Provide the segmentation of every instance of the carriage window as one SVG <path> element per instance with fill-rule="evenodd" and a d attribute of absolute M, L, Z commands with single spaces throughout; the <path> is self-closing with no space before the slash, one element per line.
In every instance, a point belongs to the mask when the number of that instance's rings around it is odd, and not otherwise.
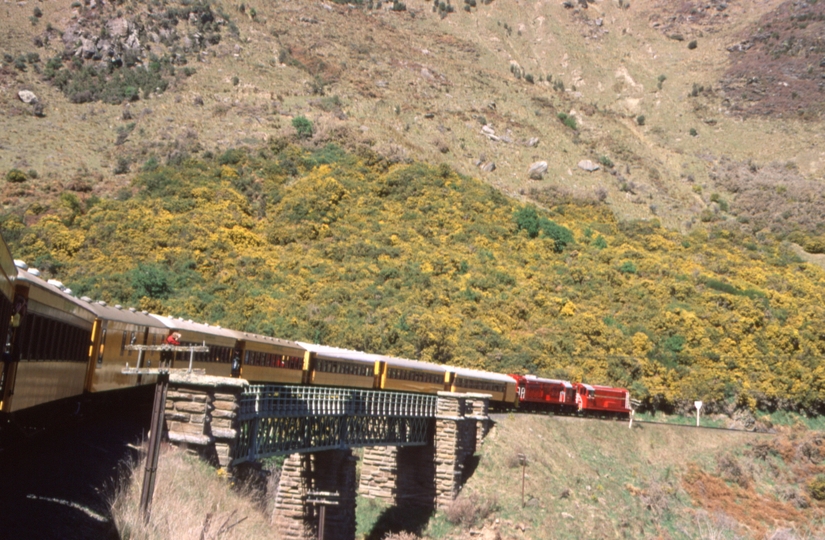
<path fill-rule="evenodd" d="M 346 362 L 340 362 L 329 360 L 320 360 L 317 364 L 316 370 L 320 372 L 343 374 L 362 376 L 372 376 L 371 365 L 363 365 Z M 300 359 L 296 357 L 293 357 L 297 366 Z"/>
<path fill-rule="evenodd" d="M 403 380 L 433 384 L 443 384 L 443 377 L 437 374 L 422 372 L 416 372 L 408 370 L 396 368 L 390 368 L 388 371 L 388 378 L 398 380 Z"/>

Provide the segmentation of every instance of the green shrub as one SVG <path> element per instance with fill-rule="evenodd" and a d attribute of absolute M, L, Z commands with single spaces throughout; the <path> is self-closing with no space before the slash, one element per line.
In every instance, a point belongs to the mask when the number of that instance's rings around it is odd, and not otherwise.
<path fill-rule="evenodd" d="M 663 84 L 667 78 L 664 74 L 660 74 L 657 80 L 657 86 L 659 90 L 661 90 L 663 86 Z"/>
<path fill-rule="evenodd" d="M 698 133 L 696 129 L 695 128 L 691 128 L 690 127 L 689 134 L 694 137 L 698 136 Z"/>
<path fill-rule="evenodd" d="M 39 7 L 35 7 L 33 10 L 33 16 L 37 18 L 41 18 L 43 14 L 41 9 Z"/>
<path fill-rule="evenodd" d="M 517 226 L 518 230 L 525 230 L 530 238 L 535 238 L 539 232 L 539 217 L 535 207 L 525 207 L 516 211 L 513 218 Z"/>
<path fill-rule="evenodd" d="M 543 216 L 539 216 L 535 207 L 528 207 L 520 208 L 514 213 L 513 218 L 518 230 L 525 230 L 530 238 L 536 238 L 540 232 L 547 238 L 554 240 L 554 252 L 561 253 L 568 244 L 572 244 L 574 240 L 572 232 L 564 226 L 559 225 Z"/>
<path fill-rule="evenodd" d="M 557 116 L 562 122 L 566 126 L 574 130 L 577 130 L 577 125 L 575 117 L 562 112 L 560 112 Z"/>
<path fill-rule="evenodd" d="M 144 163 L 141 169 L 142 172 L 149 172 L 154 171 L 160 166 L 156 157 L 152 156 Z"/>
<path fill-rule="evenodd" d="M 696 40 L 691 40 L 693 41 L 689 42 L 688 47 L 690 50 L 696 49 L 698 45 L 698 43 Z"/>
<path fill-rule="evenodd" d="M 292 126 L 296 129 L 297 133 L 300 138 L 308 138 L 312 137 L 314 131 L 313 126 L 310 120 L 303 116 L 298 116 L 292 119 Z"/>
<path fill-rule="evenodd" d="M 631 261 L 626 261 L 620 266 L 619 270 L 621 273 L 630 274 L 636 274 L 637 268 L 635 264 Z"/>
<path fill-rule="evenodd" d="M 115 175 L 125 174 L 129 172 L 129 162 L 127 158 L 123 157 L 119 157 L 116 165 L 113 171 Z"/>
<path fill-rule="evenodd" d="M 594 241 L 593 245 L 597 248 L 600 249 L 604 249 L 608 247 L 607 241 L 606 240 L 603 236 L 599 235 Z"/>
<path fill-rule="evenodd" d="M 27 175 L 23 171 L 16 169 L 12 169 L 6 173 L 6 181 L 12 183 L 20 183 L 24 182 L 28 179 Z"/>
<path fill-rule="evenodd" d="M 637 115 L 636 121 L 639 126 L 641 126 L 645 125 L 646 119 L 644 115 L 639 115 L 638 117 Z"/>
<path fill-rule="evenodd" d="M 235 165 L 239 163 L 243 158 L 245 154 L 243 150 L 235 148 L 237 149 L 229 149 L 224 152 L 218 159 L 218 165 Z"/>
<path fill-rule="evenodd" d="M 158 299 L 167 299 L 173 291 L 171 283 L 175 280 L 171 270 L 163 266 L 155 264 L 140 264 L 130 272 L 131 282 L 134 292 L 133 299 L 136 301 L 143 297 Z"/>
<path fill-rule="evenodd" d="M 524 77 L 527 82 L 531 84 L 534 84 L 535 81 L 533 76 L 532 74 L 528 74 Z"/>
<path fill-rule="evenodd" d="M 603 155 L 599 157 L 599 163 L 604 166 L 608 168 L 613 168 L 614 164 L 610 158 L 606 156 Z"/>
<path fill-rule="evenodd" d="M 233 86 L 238 86 L 239 84 L 239 77 L 235 76 L 233 76 L 231 80 Z"/>
<path fill-rule="evenodd" d="M 555 243 L 554 252 L 561 253 L 568 244 L 572 244 L 574 241 L 573 235 L 571 231 L 565 227 L 557 224 L 551 220 L 545 218 L 541 218 L 540 223 L 541 229 L 545 237 L 553 239 Z"/>

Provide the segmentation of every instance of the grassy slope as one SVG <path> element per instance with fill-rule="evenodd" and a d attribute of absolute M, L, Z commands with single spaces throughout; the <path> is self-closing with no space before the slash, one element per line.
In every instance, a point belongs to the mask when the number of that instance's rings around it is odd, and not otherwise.
<path fill-rule="evenodd" d="M 391 509 L 375 501 L 359 498 L 357 507 L 358 531 L 365 538 L 381 538 L 389 531 L 407 530 L 427 538 L 508 538 L 512 539 L 645 538 L 685 539 L 764 538 L 783 530 L 786 538 L 819 537 L 823 532 L 825 506 L 811 497 L 809 485 L 822 475 L 825 455 L 822 434 L 799 427 L 783 429 L 779 435 L 688 429 L 684 427 L 636 423 L 631 431 L 626 423 L 529 415 L 501 415 L 477 454 L 478 464 L 452 508 L 429 517 L 409 508 Z M 224 538 L 268 538 L 277 533 L 271 529 L 271 498 L 257 491 L 234 490 L 210 468 L 177 450 L 162 454 L 150 525 L 142 526 L 137 513 L 142 466 L 131 466 L 131 485 L 125 478 L 112 503 L 114 521 L 122 535 L 132 538 L 197 537 L 204 532 Z M 518 464 L 518 453 L 527 456 L 524 509 L 521 505 L 522 471 Z"/>
<path fill-rule="evenodd" d="M 110 174 L 120 156 L 141 162 L 152 153 L 162 158 L 174 152 L 222 149 L 291 132 L 290 118 L 303 113 L 319 126 L 317 138 L 334 137 L 390 155 L 448 163 L 462 172 L 477 172 L 472 163 L 481 156 L 496 162 L 497 170 L 484 178 L 513 196 L 537 183 L 526 178 L 527 165 L 541 159 L 550 163 L 545 182 L 589 193 L 596 185 L 606 188 L 613 210 L 623 218 L 661 216 L 667 226 L 685 229 L 710 201 L 693 193 L 689 176 L 709 192 L 715 189 L 710 173 L 718 157 L 762 163 L 793 161 L 806 176 L 820 176 L 825 164 L 816 148 L 822 145 L 820 122 L 756 117 L 743 121 L 725 109 L 719 84 L 730 62 L 726 47 L 750 34 L 759 19 L 779 6 L 780 1 L 738 4 L 712 16 L 696 17 L 694 22 L 664 20 L 680 5 L 650 0 L 629 3 L 598 2 L 586 10 L 566 9 L 556 2 L 496 2 L 440 19 L 427 2 L 411 0 L 405 12 L 360 9 L 302 1 L 279 4 L 251 1 L 244 14 L 228 4 L 224 7 L 240 30 L 239 40 L 227 34 L 197 62 L 191 53 L 189 65 L 198 70 L 191 78 L 179 78 L 170 91 L 132 104 L 134 120 L 122 120 L 122 106 L 95 104 L 71 105 L 30 70 L 23 74 L 6 65 L 0 78 L 0 106 L 5 114 L 0 170 L 33 168 L 41 173 L 30 189 L 7 189 L 3 203 L 10 207 L 61 190 L 76 175 L 84 176 L 97 193 L 113 193 L 126 179 Z M 10 5 L 3 7 L 10 31 L 0 36 L 0 48 L 15 55 L 35 49 L 30 40 L 52 22 L 59 30 L 95 11 L 73 10 L 66 1 L 48 7 L 36 25 L 29 24 L 30 6 Z M 608 156 L 620 167 L 624 180 L 578 170 L 577 161 Z M 14 95 L 22 87 L 31 87 L 47 101 L 46 118 L 33 118 Z M 481 116 L 502 136 L 509 132 L 514 143 L 491 143 L 480 133 Z M 137 127 L 123 146 L 114 147 L 118 127 L 134 121 Z M 557 112 L 573 113 L 581 129 L 575 133 L 556 119 Z M 45 60 L 63 49 L 59 38 L 38 51 Z M 537 78 L 550 74 L 568 90 L 560 93 Z M 533 85 L 512 76 L 511 64 L 534 76 Z M 687 97 L 694 83 L 717 90 L 694 98 Z M 519 142 L 534 135 L 542 140 L 537 148 L 527 148 Z M 326 98 L 338 97 L 334 104 L 315 94 L 322 80 Z M 124 6 L 140 13 L 146 5 L 132 2 Z M 636 124 L 638 114 L 647 117 L 644 127 Z M 686 48 L 692 38 L 700 43 L 697 49 Z M 182 22 L 179 32 L 195 31 Z M 678 32 L 686 41 L 668 38 Z"/>
<path fill-rule="evenodd" d="M 497 529 L 504 538 L 760 538 L 766 533 L 786 526 L 798 534 L 815 533 L 821 526 L 822 506 L 808 497 L 805 486 L 822 468 L 808 465 L 808 460 L 795 451 L 817 434 L 759 435 L 645 424 L 630 429 L 623 423 L 519 415 L 499 418 L 495 429 L 482 446 L 479 466 L 460 497 L 495 497 L 500 509 L 488 518 L 486 528 Z M 521 508 L 521 472 L 516 456 L 525 453 L 530 463 L 526 470 L 526 508 Z M 808 498 L 801 508 L 793 503 L 795 495 Z"/>
<path fill-rule="evenodd" d="M 220 477 L 214 468 L 181 450 L 172 448 L 163 453 L 160 459 L 151 510 L 151 519 L 145 524 L 139 512 L 139 507 L 145 462 L 129 463 L 112 498 L 111 504 L 114 523 L 121 538 L 140 540 L 175 538 L 218 538 L 233 539 L 270 538 L 272 531 L 271 524 L 259 502 L 253 501 L 250 491 L 233 490 L 224 476 Z"/>

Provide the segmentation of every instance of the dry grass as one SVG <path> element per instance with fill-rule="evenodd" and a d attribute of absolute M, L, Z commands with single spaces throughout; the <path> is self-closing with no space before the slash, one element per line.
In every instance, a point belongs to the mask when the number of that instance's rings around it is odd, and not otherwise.
<path fill-rule="evenodd" d="M 821 181 L 806 178 L 795 163 L 773 163 L 761 166 L 751 162 L 733 162 L 729 160 L 721 160 L 711 173 L 711 177 L 723 188 L 733 194 L 731 210 L 738 218 L 743 227 L 752 232 L 767 230 L 777 234 L 787 234 L 795 230 L 803 231 L 809 234 L 825 234 L 822 221 L 821 202 L 825 194 L 825 188 Z"/>
<path fill-rule="evenodd" d="M 270 527 L 268 518 L 247 490 L 232 489 L 227 479 L 219 475 L 217 471 L 184 451 L 169 447 L 160 457 L 158 474 L 149 523 L 145 525 L 139 514 L 140 493 L 145 465 L 143 461 L 129 463 L 125 468 L 119 488 L 111 502 L 112 514 L 120 537 L 125 540 L 174 539 L 187 540 L 273 538 L 275 533 Z"/>
<path fill-rule="evenodd" d="M 445 511 L 446 518 L 450 523 L 466 528 L 470 528 L 476 526 L 498 509 L 498 503 L 495 494 L 488 496 L 484 496 L 474 493 L 461 493 Z"/>

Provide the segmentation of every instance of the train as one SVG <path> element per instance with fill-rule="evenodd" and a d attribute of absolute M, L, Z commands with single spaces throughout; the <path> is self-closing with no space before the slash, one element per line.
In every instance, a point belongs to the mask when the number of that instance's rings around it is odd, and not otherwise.
<path fill-rule="evenodd" d="M 4 241 L 0 241 L 0 335 L 7 336 L 0 363 L 0 415 L 17 413 L 81 396 L 155 384 L 156 375 L 123 372 L 125 367 L 160 367 L 160 352 L 147 350 L 141 358 L 129 345 L 160 345 L 172 332 L 181 334 L 181 345 L 207 345 L 208 352 L 177 353 L 169 368 L 193 367 L 209 375 L 243 378 L 254 384 L 288 384 L 345 387 L 399 392 L 435 394 L 441 391 L 490 394 L 491 408 L 616 417 L 627 417 L 631 412 L 631 399 L 627 389 L 542 378 L 531 375 L 504 374 L 406 359 L 254 334 L 180 318 L 155 314 L 76 296 L 59 281 L 42 279 L 38 270 L 14 259 Z"/>

